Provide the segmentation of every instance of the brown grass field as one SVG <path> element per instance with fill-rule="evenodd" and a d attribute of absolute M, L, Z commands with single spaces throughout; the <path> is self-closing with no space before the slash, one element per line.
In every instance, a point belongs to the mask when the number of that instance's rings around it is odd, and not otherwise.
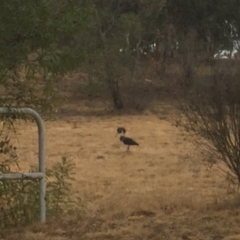
<path fill-rule="evenodd" d="M 95 116 L 90 115 L 59 118 L 55 121 L 46 122 L 46 161 L 48 166 L 55 162 L 60 161 L 62 155 L 69 155 L 76 165 L 76 180 L 74 184 L 73 195 L 81 198 L 78 209 L 57 219 L 49 219 L 45 225 L 34 223 L 30 226 L 24 228 L 11 230 L 5 239 L 44 240 L 68 240 L 72 239 L 97 240 L 115 239 L 138 240 L 156 239 L 177 240 L 240 240 L 240 207 L 238 194 L 225 180 L 225 176 L 215 167 L 209 170 L 202 165 L 203 155 L 201 151 L 193 145 L 188 134 L 174 125 L 170 113 L 160 118 L 150 113 L 138 115 L 120 115 L 112 114 Z M 37 134 L 35 125 L 26 123 L 17 126 L 18 134 L 18 144 L 22 170 L 31 165 L 36 165 L 37 159 Z M 133 147 L 128 154 L 125 147 L 115 135 L 117 126 L 124 126 L 128 130 L 126 135 L 135 139 L 141 146 Z"/>

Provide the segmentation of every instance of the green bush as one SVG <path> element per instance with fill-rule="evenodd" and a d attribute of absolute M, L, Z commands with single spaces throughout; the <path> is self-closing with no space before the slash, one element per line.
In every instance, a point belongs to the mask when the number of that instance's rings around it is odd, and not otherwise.
<path fill-rule="evenodd" d="M 0 183 L 0 229 L 17 226 L 27 224 L 34 221 L 38 221 L 39 217 L 39 180 L 2 180 Z M 47 217 L 53 217 L 72 207 L 75 204 L 71 197 L 71 190 L 75 164 L 67 157 L 62 157 L 61 162 L 54 164 L 52 168 L 46 170 L 47 182 L 46 202 L 47 204 Z M 0 153 L 3 157 L 0 161 L 0 173 L 6 173 L 11 172 L 12 165 L 17 163 L 17 159 L 16 148 L 10 144 L 10 139 L 6 138 L 4 141 L 0 141 Z M 38 170 L 32 167 L 28 172 L 35 172 Z"/>

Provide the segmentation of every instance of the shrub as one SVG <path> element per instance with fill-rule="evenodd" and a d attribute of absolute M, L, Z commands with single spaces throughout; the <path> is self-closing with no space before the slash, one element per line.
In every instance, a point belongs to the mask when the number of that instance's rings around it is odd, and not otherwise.
<path fill-rule="evenodd" d="M 0 183 L 0 229 L 28 224 L 33 221 L 38 220 L 39 216 L 39 180 L 2 180 Z M 56 216 L 69 208 L 73 207 L 74 202 L 71 197 L 71 190 L 75 164 L 67 157 L 63 156 L 61 162 L 54 164 L 52 168 L 46 170 L 47 182 L 47 190 L 46 194 L 47 210 L 47 216 L 50 217 Z M 5 140 L 0 142 L 0 152 L 3 157 L 0 162 L 0 172 L 5 173 L 11 172 L 13 164 L 19 165 L 17 164 L 17 148 L 10 144 L 10 139 L 5 137 Z M 28 172 L 35 172 L 38 170 L 32 167 Z"/>
<path fill-rule="evenodd" d="M 204 151 L 210 153 L 211 157 L 209 160 L 212 164 L 220 162 L 224 162 L 225 166 L 224 171 L 231 175 L 237 184 L 240 184 L 240 94 L 239 96 L 240 83 L 239 78 L 240 74 L 239 67 L 234 65 L 236 63 L 229 65 L 230 62 L 226 62 L 227 66 L 223 65 L 214 67 L 212 74 L 195 80 L 194 85 L 185 97 L 182 112 L 188 128 L 190 130 L 195 134 L 198 146 L 204 146 Z"/>

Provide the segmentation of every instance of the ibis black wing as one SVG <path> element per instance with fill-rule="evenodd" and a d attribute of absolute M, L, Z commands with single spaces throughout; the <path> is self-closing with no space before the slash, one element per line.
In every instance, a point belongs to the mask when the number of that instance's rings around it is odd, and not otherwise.
<path fill-rule="evenodd" d="M 135 145 L 139 146 L 139 144 L 137 142 L 130 138 L 125 137 L 123 140 L 124 144 L 129 145 Z"/>

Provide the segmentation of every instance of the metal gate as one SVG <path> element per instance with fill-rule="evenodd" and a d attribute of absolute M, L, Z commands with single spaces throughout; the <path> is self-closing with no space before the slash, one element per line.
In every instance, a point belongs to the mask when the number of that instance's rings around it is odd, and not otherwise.
<path fill-rule="evenodd" d="M 37 112 L 32 109 L 28 108 L 6 108 L 0 107 L 0 114 L 28 115 L 32 116 L 35 120 L 37 124 L 38 130 L 38 162 L 39 166 L 38 168 L 38 172 L 30 173 L 0 173 L 0 180 L 4 180 L 9 179 L 7 180 L 26 179 L 40 179 L 39 188 L 39 196 L 40 212 L 39 210 L 40 218 L 40 222 L 44 223 L 46 220 L 46 186 L 45 165 L 45 137 L 44 126 L 43 121 L 41 117 Z"/>

